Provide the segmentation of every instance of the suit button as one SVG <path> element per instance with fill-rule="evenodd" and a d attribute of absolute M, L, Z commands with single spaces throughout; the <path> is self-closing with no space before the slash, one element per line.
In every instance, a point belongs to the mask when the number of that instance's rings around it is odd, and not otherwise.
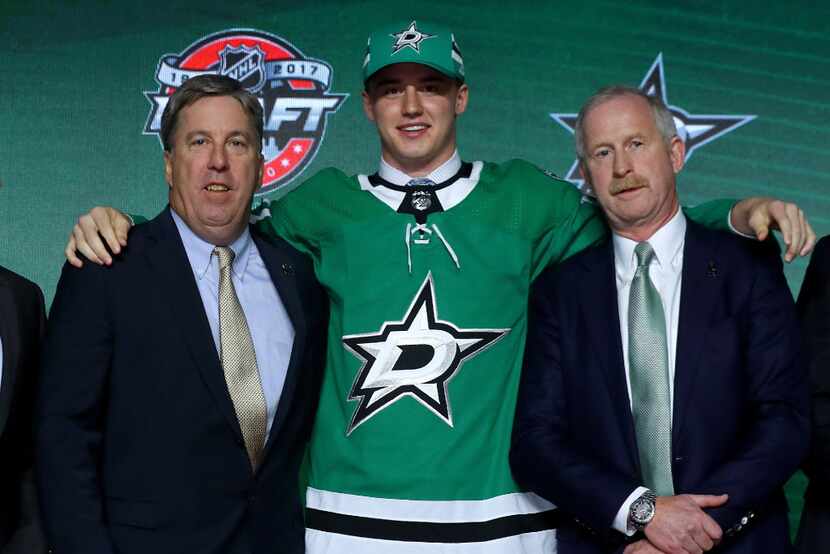
<path fill-rule="evenodd" d="M 682 456 L 678 456 L 674 458 L 674 462 L 675 462 L 679 463 L 684 461 L 684 457 Z"/>
<path fill-rule="evenodd" d="M 747 516 L 744 516 L 741 520 L 741 524 L 744 525 L 745 525 L 748 523 L 749 519 Z"/>

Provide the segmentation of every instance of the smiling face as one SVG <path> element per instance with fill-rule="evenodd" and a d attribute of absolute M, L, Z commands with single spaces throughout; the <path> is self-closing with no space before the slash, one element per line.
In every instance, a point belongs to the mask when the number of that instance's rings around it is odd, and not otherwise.
<path fill-rule="evenodd" d="M 584 118 L 584 130 L 585 156 L 581 164 L 583 175 L 592 187 L 608 219 L 610 226 L 619 234 L 638 241 L 646 240 L 672 217 L 679 208 L 674 177 L 683 167 L 685 151 L 684 143 L 675 135 L 668 143 L 657 128 L 651 109 L 645 99 L 628 94 L 610 99 L 592 108 Z"/>
<path fill-rule="evenodd" d="M 253 193 L 261 183 L 263 163 L 255 129 L 239 101 L 229 96 L 206 96 L 179 111 L 171 150 L 164 153 L 166 181 L 170 187 L 169 199 L 171 207 L 199 237 L 215 245 L 227 245 L 240 236 L 247 222 Z"/>
<path fill-rule="evenodd" d="M 387 163 L 413 177 L 424 176 L 448 160 L 456 149 L 455 121 L 457 116 L 465 111 L 468 97 L 467 87 L 424 65 L 412 63 L 400 63 L 388 66 L 371 77 L 363 94 L 363 106 L 367 117 L 376 124 L 380 138 L 383 158 Z"/>

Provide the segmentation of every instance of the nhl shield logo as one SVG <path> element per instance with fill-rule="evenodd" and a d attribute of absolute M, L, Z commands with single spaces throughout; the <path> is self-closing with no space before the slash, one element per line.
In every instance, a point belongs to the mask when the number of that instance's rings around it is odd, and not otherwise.
<path fill-rule="evenodd" d="M 348 95 L 329 92 L 334 72 L 328 63 L 307 57 L 291 43 L 276 35 L 252 29 L 229 29 L 200 38 L 178 54 L 165 54 L 160 58 L 155 78 L 159 86 L 157 91 L 145 91 L 152 106 L 143 133 L 158 136 L 162 114 L 172 93 L 187 79 L 204 74 L 222 74 L 237 79 L 261 101 L 264 113 L 263 155 L 265 162 L 262 187 L 255 194 L 262 195 L 283 187 L 298 177 L 314 158 L 324 138 L 328 116 L 339 108 Z"/>
<path fill-rule="evenodd" d="M 265 82 L 264 53 L 258 45 L 253 48 L 242 46 L 235 48 L 227 45 L 220 54 L 221 60 L 220 74 L 228 76 L 241 82 L 244 87 L 253 93 L 259 92 Z"/>

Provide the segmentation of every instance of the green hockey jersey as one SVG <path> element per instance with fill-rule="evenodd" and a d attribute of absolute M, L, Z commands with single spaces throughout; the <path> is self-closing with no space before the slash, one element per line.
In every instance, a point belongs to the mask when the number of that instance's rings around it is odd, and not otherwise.
<path fill-rule="evenodd" d="M 608 233 L 600 211 L 569 183 L 550 177 L 527 162 L 516 160 L 501 164 L 477 162 L 465 164 L 455 178 L 428 189 L 396 186 L 368 176 L 349 177 L 336 169 L 323 170 L 277 203 L 265 203 L 254 212 L 257 225 L 267 233 L 276 232 L 313 258 L 316 274 L 330 296 L 327 364 L 310 450 L 309 488 L 307 494 L 307 550 L 311 553 L 437 552 L 516 553 L 555 552 L 556 510 L 551 503 L 518 487 L 510 473 L 508 454 L 526 331 L 526 307 L 530 283 L 548 264 L 557 263 L 603 238 Z M 693 219 L 726 222 L 727 204 L 711 205 Z"/>

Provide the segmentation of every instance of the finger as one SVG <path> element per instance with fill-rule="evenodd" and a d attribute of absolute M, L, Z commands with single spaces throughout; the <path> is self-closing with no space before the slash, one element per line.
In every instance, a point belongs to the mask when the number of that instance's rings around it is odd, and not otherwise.
<path fill-rule="evenodd" d="M 120 252 L 120 244 L 116 237 L 109 208 L 101 207 L 95 207 L 89 213 L 87 218 L 82 218 L 84 221 L 83 229 L 88 237 L 93 234 L 100 234 L 104 239 L 112 252 L 116 254 Z"/>
<path fill-rule="evenodd" d="M 724 505 L 728 500 L 728 494 L 715 495 L 711 495 L 689 494 L 688 496 L 698 507 L 703 508 L 718 507 Z"/>
<path fill-rule="evenodd" d="M 780 217 L 773 216 L 773 220 L 774 224 L 778 227 L 781 232 L 782 238 L 785 244 L 788 246 L 791 244 L 792 234 L 792 225 L 788 218 L 782 216 Z"/>
<path fill-rule="evenodd" d="M 814 230 L 810 224 L 808 220 L 804 215 L 802 210 L 800 214 L 802 219 L 804 223 L 806 235 L 807 237 L 801 250 L 800 253 L 801 256 L 805 256 L 810 253 L 813 249 L 815 245 L 817 238 L 816 234 Z"/>
<path fill-rule="evenodd" d="M 70 237 L 64 251 L 68 262 L 73 266 L 77 268 L 82 268 L 83 264 L 82 260 L 76 255 L 76 245 L 74 235 L 70 235 Z"/>
<path fill-rule="evenodd" d="M 97 217 L 94 211 L 89 214 L 85 215 L 80 218 L 78 224 L 83 232 L 80 238 L 76 233 L 76 239 L 81 250 L 86 256 L 86 252 L 83 248 L 84 244 L 106 265 L 110 265 L 112 261 L 110 254 L 101 238 L 100 232 L 103 227 L 109 227 L 108 218 L 102 219 L 98 213 Z"/>
<path fill-rule="evenodd" d="M 748 222 L 750 229 L 754 232 L 757 239 L 763 241 L 768 237 L 770 230 L 769 225 L 772 218 L 768 211 L 762 213 L 760 212 L 752 213 L 749 218 Z"/>
<path fill-rule="evenodd" d="M 804 238 L 802 226 L 802 221 L 799 215 L 800 209 L 794 203 L 787 203 L 785 207 L 785 215 L 786 219 L 790 224 L 791 231 L 790 236 L 790 241 L 788 244 L 787 254 L 789 257 L 788 262 L 796 257 L 801 249 Z"/>
<path fill-rule="evenodd" d="M 702 526 L 697 528 L 696 528 L 692 534 L 692 538 L 700 549 L 705 552 L 711 549 L 714 545 L 712 538 L 705 532 Z"/>
<path fill-rule="evenodd" d="M 691 554 L 702 554 L 703 551 L 697 543 L 691 534 L 687 534 L 682 537 L 681 542 L 681 546 L 684 552 Z"/>
<path fill-rule="evenodd" d="M 97 233 L 89 237 L 78 225 L 73 228 L 73 235 L 76 242 L 77 250 L 89 260 L 99 265 L 109 265 L 111 260 Z M 91 242 L 98 242 L 97 249 L 95 244 L 91 244 Z"/>
<path fill-rule="evenodd" d="M 716 543 L 721 540 L 723 533 L 721 528 L 715 520 L 707 514 L 701 520 L 701 525 L 703 530 L 709 538 Z"/>
<path fill-rule="evenodd" d="M 127 237 L 129 232 L 131 228 L 131 224 L 130 220 L 125 217 L 119 212 L 117 212 L 118 215 L 116 220 L 114 222 L 115 232 L 121 246 L 123 247 L 127 245 Z"/>
<path fill-rule="evenodd" d="M 111 225 L 107 225 L 100 229 L 99 230 L 99 235 L 101 235 L 106 242 L 109 247 L 110 251 L 115 254 L 120 253 L 121 248 L 121 244 L 116 235 L 115 229 Z"/>

